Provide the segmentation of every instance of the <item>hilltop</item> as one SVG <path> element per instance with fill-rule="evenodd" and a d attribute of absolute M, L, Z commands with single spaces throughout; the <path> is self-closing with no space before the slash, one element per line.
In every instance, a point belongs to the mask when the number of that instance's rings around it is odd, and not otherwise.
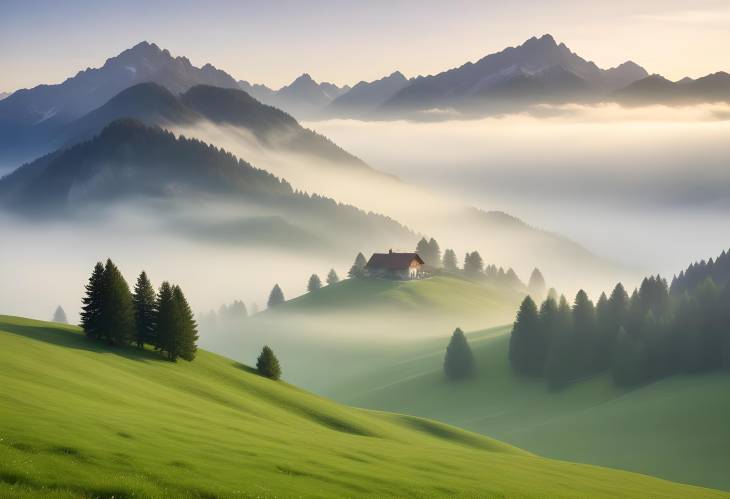
<path fill-rule="evenodd" d="M 0 419 L 0 495 L 31 497 L 93 497 L 372 496 L 531 496 L 534 482 L 546 483 L 542 493 L 551 497 L 665 497 L 728 497 L 721 492 L 685 486 L 635 474 L 543 459 L 500 442 L 421 418 L 346 408 L 283 383 L 256 376 L 250 369 L 231 360 L 202 351 L 193 363 L 168 363 L 145 351 L 107 348 L 98 343 L 89 343 L 75 327 L 0 315 Z"/>

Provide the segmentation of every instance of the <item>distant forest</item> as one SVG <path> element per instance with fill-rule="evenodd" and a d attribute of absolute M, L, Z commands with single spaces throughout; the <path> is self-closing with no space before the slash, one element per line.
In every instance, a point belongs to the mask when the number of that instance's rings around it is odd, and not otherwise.
<path fill-rule="evenodd" d="M 603 292 L 595 305 L 583 290 L 578 292 L 571 307 L 566 299 L 551 293 L 539 308 L 529 295 L 522 301 L 510 338 L 509 359 L 514 372 L 524 375 L 544 378 L 552 388 L 560 388 L 574 381 L 610 370 L 615 384 L 622 386 L 634 386 L 680 373 L 707 372 L 730 367 L 730 253 L 724 251 L 717 259 L 692 264 L 672 280 L 671 286 L 660 276 L 646 277 L 638 288 L 629 296 L 622 284 L 618 283 L 609 296 Z"/>

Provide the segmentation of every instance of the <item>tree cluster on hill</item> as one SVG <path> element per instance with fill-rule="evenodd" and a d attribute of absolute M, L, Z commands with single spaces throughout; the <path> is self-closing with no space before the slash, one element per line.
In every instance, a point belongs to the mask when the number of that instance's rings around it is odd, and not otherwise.
<path fill-rule="evenodd" d="M 135 343 L 140 348 L 149 343 L 166 356 L 168 360 L 175 361 L 179 358 L 191 361 L 195 358 L 198 336 L 196 323 L 191 309 L 180 287 L 164 281 L 157 294 L 144 271 L 138 277 L 133 293 L 116 265 L 109 258 L 104 265 L 99 261 L 95 266 L 90 277 L 82 303 L 81 324 L 86 336 L 95 340 L 103 340 L 117 346 Z"/>
<path fill-rule="evenodd" d="M 692 264 L 678 275 L 674 277 L 671 283 L 670 292 L 674 297 L 685 292 L 694 289 L 708 278 L 712 279 L 718 287 L 723 288 L 730 282 L 730 251 L 723 251 L 721 255 L 714 260 L 711 258 L 707 261 L 703 260 Z"/>
<path fill-rule="evenodd" d="M 456 254 L 453 249 L 448 248 L 444 250 L 442 256 L 439 244 L 433 237 L 428 240 L 424 237 L 418 243 L 415 250 L 428 266 L 432 269 L 454 274 L 460 274 L 473 279 L 483 279 L 497 285 L 522 289 L 527 288 L 512 268 L 505 269 L 491 264 L 486 266 L 482 257 L 478 251 L 467 252 L 464 257 L 462 270 L 459 268 Z M 531 282 L 536 292 L 544 293 L 545 282 L 539 270 L 535 269 L 531 277 Z"/>
<path fill-rule="evenodd" d="M 609 370 L 616 385 L 632 386 L 679 373 L 711 371 L 730 366 L 730 282 L 719 288 L 710 273 L 705 273 L 703 280 L 684 289 L 678 287 L 670 293 L 666 280 L 658 276 L 646 277 L 630 297 L 620 282 L 607 297 L 603 292 L 595 305 L 583 290 L 578 292 L 571 308 L 562 295 L 557 303 L 553 291 L 538 309 L 531 296 L 525 298 L 517 314 L 510 339 L 509 360 L 514 371 L 523 375 L 544 377 L 551 387 L 559 388 L 575 380 Z M 694 279 L 685 277 L 708 267 L 695 265 L 674 282 L 690 283 Z"/>
<path fill-rule="evenodd" d="M 465 335 L 460 328 L 456 328 L 447 347 L 443 366 L 446 377 L 451 380 L 459 380 L 468 378 L 474 376 L 476 369 L 473 355 Z"/>

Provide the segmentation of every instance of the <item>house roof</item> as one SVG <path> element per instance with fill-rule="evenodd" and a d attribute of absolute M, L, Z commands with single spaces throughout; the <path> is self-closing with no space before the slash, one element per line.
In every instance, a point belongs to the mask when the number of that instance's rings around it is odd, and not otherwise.
<path fill-rule="evenodd" d="M 370 258 L 366 265 L 366 268 L 376 268 L 390 270 L 405 270 L 409 268 L 414 259 L 420 264 L 424 264 L 424 262 L 417 253 L 394 253 L 392 250 L 387 253 L 374 253 Z"/>

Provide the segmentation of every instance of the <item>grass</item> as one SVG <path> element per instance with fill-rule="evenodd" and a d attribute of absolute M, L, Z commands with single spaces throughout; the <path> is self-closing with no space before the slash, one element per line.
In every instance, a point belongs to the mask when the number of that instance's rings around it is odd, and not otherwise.
<path fill-rule="evenodd" d="M 480 370 L 477 380 L 449 384 L 442 375 L 443 356 L 447 339 L 423 341 L 419 348 L 402 349 L 396 353 L 401 360 L 360 375 L 325 393 L 336 399 L 359 406 L 408 413 L 439 420 L 485 434 L 544 456 L 641 472 L 676 481 L 730 490 L 730 377 L 730 373 L 676 376 L 629 391 L 615 388 L 607 374 L 582 381 L 560 392 L 549 392 L 542 381 L 516 377 L 510 370 L 507 358 L 509 326 L 468 334 Z"/>
<path fill-rule="evenodd" d="M 88 341 L 73 327 L 0 315 L 0 497 L 117 497 L 415 497 L 452 496 L 491 497 L 633 497 L 642 498 L 729 497 L 717 491 L 686 486 L 636 474 L 544 459 L 483 436 L 420 418 L 351 408 L 323 399 L 281 382 L 263 379 L 235 361 L 203 351 L 194 362 L 167 363 L 151 352 L 132 349 L 110 349 L 101 343 Z"/>
<path fill-rule="evenodd" d="M 422 280 L 398 281 L 383 279 L 348 279 L 331 286 L 326 286 L 315 292 L 305 294 L 289 301 L 279 309 L 292 313 L 318 313 L 368 310 L 382 312 L 395 311 L 401 313 L 417 313 L 421 314 L 471 316 L 476 314 L 483 316 L 487 312 L 493 316 L 512 315 L 523 294 L 502 288 L 457 277 L 444 275 Z"/>

